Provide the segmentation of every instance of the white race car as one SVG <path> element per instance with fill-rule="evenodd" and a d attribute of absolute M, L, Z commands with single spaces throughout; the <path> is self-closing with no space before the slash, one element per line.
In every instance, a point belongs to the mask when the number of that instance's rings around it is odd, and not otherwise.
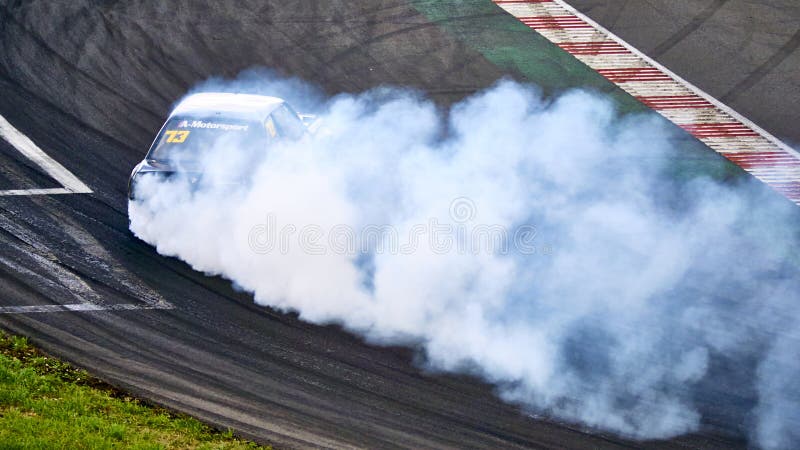
<path fill-rule="evenodd" d="M 197 93 L 184 98 L 172 111 L 153 142 L 145 158 L 132 171 L 128 185 L 128 198 L 134 200 L 137 183 L 142 177 L 153 176 L 170 177 L 176 174 L 188 175 L 194 183 L 203 176 L 203 170 L 208 170 L 208 162 L 201 165 L 199 160 L 204 150 L 214 143 L 222 142 L 239 143 L 250 151 L 266 150 L 273 141 L 280 139 L 299 139 L 316 128 L 317 124 L 314 116 L 297 114 L 283 99 L 259 95 L 228 93 Z"/>

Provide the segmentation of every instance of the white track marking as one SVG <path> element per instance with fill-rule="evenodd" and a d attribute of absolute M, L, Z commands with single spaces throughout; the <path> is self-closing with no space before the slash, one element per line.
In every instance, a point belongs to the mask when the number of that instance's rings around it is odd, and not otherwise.
<path fill-rule="evenodd" d="M 72 194 L 73 192 L 68 190 L 64 188 L 48 188 L 44 189 L 28 189 L 6 190 L 0 190 L 0 196 L 14 196 L 37 195 L 65 194 Z"/>
<path fill-rule="evenodd" d="M 494 0 L 497 4 L 526 25 L 579 60 L 689 133 L 795 203 L 800 205 L 800 154 L 760 127 L 638 50 L 571 6 L 564 0 Z"/>
<path fill-rule="evenodd" d="M 106 311 L 154 310 L 157 309 L 173 309 L 170 307 L 145 305 L 135 304 L 118 304 L 100 305 L 89 303 L 80 303 L 76 304 L 54 305 L 11 306 L 5 307 L 0 307 L 0 314 L 19 314 L 42 313 L 65 312 L 83 312 Z"/>
<path fill-rule="evenodd" d="M 716 108 L 696 108 L 694 109 L 666 109 L 659 112 L 671 121 L 680 125 L 698 123 L 736 123 L 735 119 L 725 114 L 720 113 Z"/>
<path fill-rule="evenodd" d="M 38 165 L 51 177 L 61 184 L 64 188 L 43 189 L 0 190 L 0 196 L 29 195 L 62 194 L 92 193 L 91 189 L 60 164 L 51 158 L 26 136 L 13 127 L 4 117 L 0 115 L 0 136 L 24 155 Z"/>
<path fill-rule="evenodd" d="M 691 91 L 685 87 L 671 82 L 660 81 L 655 82 L 631 81 L 629 82 L 616 83 L 624 90 L 634 96 L 640 97 L 663 96 L 677 96 L 692 95 Z"/>
<path fill-rule="evenodd" d="M 734 154 L 741 153 L 743 154 L 755 151 L 760 152 L 765 152 L 774 151 L 774 146 L 767 142 L 765 142 L 761 139 L 753 137 L 741 137 L 737 138 L 727 137 L 717 137 L 715 138 L 709 138 L 704 141 L 708 146 L 721 153 L 727 153 Z"/>
<path fill-rule="evenodd" d="M 642 68 L 646 67 L 640 59 L 632 55 L 620 55 L 612 61 L 605 55 L 575 55 L 575 57 L 585 64 L 596 69 L 630 68 Z"/>
<path fill-rule="evenodd" d="M 69 216 L 56 211 L 54 214 L 57 221 L 70 236 L 87 254 L 91 256 L 90 260 L 100 261 L 96 270 L 108 272 L 121 285 L 131 293 L 136 293 L 150 308 L 167 309 L 172 307 L 161 295 L 147 287 L 116 261 L 115 259 L 95 237 Z"/>
<path fill-rule="evenodd" d="M 61 215 L 55 218 L 67 232 L 87 253 L 88 261 L 97 261 L 96 270 L 106 272 L 126 290 L 141 299 L 142 303 L 128 304 L 116 304 L 107 302 L 82 278 L 60 262 L 58 258 L 36 235 L 0 214 L 0 227 L 15 238 L 19 242 L 11 241 L 8 245 L 8 254 L 17 253 L 16 258 L 25 258 L 34 263 L 43 270 L 33 270 L 3 253 L 0 253 L 0 265 L 6 266 L 13 272 L 21 275 L 45 289 L 46 295 L 56 297 L 65 302 L 61 304 L 10 306 L 0 306 L 0 314 L 17 314 L 63 312 L 110 311 L 173 309 L 173 305 L 168 302 L 159 294 L 146 286 L 120 266 L 98 241 L 68 217 Z"/>
<path fill-rule="evenodd" d="M 547 15 L 559 15 L 564 13 L 563 8 L 556 4 L 551 2 L 511 2 L 506 4 L 502 5 L 504 9 L 516 17 L 527 17 Z"/>
<path fill-rule="evenodd" d="M 145 295 L 145 303 L 139 304 L 114 304 L 104 303 L 98 294 L 86 283 L 82 279 L 50 259 L 32 252 L 28 255 L 50 274 L 55 277 L 56 281 L 47 278 L 6 258 L 0 256 L 0 263 L 10 268 L 16 273 L 21 274 L 53 289 L 64 288 L 68 295 L 75 299 L 77 303 L 49 305 L 0 306 L 0 314 L 16 314 L 62 312 L 107 311 L 136 310 L 173 309 L 173 306 L 157 294 L 154 302 L 153 294 Z M 47 255 L 51 258 L 56 258 L 52 255 Z"/>
<path fill-rule="evenodd" d="M 599 31 L 591 29 L 542 29 L 536 31 L 552 42 L 599 42 L 607 40 L 607 37 Z"/>

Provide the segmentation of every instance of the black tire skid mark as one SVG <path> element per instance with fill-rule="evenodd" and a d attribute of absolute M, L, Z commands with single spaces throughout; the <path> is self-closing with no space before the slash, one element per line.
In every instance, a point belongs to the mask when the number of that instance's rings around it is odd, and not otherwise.
<path fill-rule="evenodd" d="M 743 94 L 763 80 L 766 76 L 783 63 L 788 58 L 794 54 L 800 47 L 800 27 L 797 32 L 782 46 L 765 62 L 748 75 L 747 77 L 738 83 L 719 99 L 724 103 L 730 103 L 734 101 Z"/>
<path fill-rule="evenodd" d="M 697 15 L 687 24 L 648 53 L 652 58 L 657 59 L 662 56 L 677 45 L 687 37 L 696 31 L 724 6 L 730 0 L 712 0 L 711 4 Z"/>

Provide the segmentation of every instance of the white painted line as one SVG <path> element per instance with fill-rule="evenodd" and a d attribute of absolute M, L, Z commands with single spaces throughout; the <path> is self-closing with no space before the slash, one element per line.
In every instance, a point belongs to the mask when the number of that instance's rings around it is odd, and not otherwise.
<path fill-rule="evenodd" d="M 38 165 L 51 177 L 61 184 L 64 188 L 46 189 L 2 190 L 0 196 L 57 194 L 80 193 L 92 193 L 91 189 L 60 164 L 51 158 L 26 136 L 13 127 L 4 117 L 0 115 L 0 136 L 24 155 Z"/>
<path fill-rule="evenodd" d="M 630 81 L 629 82 L 615 83 L 627 92 L 637 97 L 668 96 L 675 96 L 692 95 L 691 91 L 687 88 L 673 82 L 661 81 L 656 82 Z"/>
<path fill-rule="evenodd" d="M 82 236 L 76 236 L 70 233 L 76 241 L 83 244 L 83 248 L 116 273 L 123 286 L 143 302 L 134 304 L 109 304 L 82 278 L 67 267 L 63 266 L 49 250 L 36 242 L 36 237 L 25 232 L 25 230 L 6 220 L 0 214 L 0 224 L 4 230 L 19 239 L 19 244 L 10 243 L 9 250 L 21 251 L 25 246 L 32 246 L 32 251 L 25 252 L 25 256 L 42 268 L 50 277 L 44 276 L 41 272 L 33 270 L 6 253 L 0 253 L 0 263 L 26 279 L 51 291 L 55 289 L 61 290 L 62 294 L 55 294 L 69 303 L 42 305 L 8 306 L 0 306 L 0 314 L 15 314 L 67 312 L 142 310 L 165 310 L 174 309 L 173 305 L 164 299 L 160 294 L 133 280 L 129 280 L 122 268 L 116 267 L 111 256 L 107 254 L 98 241 L 94 240 L 88 233 Z M 62 218 L 62 225 L 68 232 L 72 226 L 68 218 Z"/>
<path fill-rule="evenodd" d="M 656 111 L 671 121 L 680 125 L 698 123 L 737 123 L 730 115 L 722 114 L 717 108 L 678 108 L 674 109 L 661 109 Z"/>
<path fill-rule="evenodd" d="M 518 3 L 510 3 L 502 5 L 508 12 L 517 17 L 529 17 L 547 15 L 557 15 L 563 13 L 563 8 L 561 8 L 557 5 L 547 2 L 540 2 L 526 3 L 520 2 Z"/>
<path fill-rule="evenodd" d="M 89 303 L 81 303 L 77 304 L 53 305 L 15 306 L 0 307 L 0 314 L 19 314 L 42 313 L 67 312 L 113 311 L 144 310 L 154 310 L 175 309 L 171 304 L 154 305 L 132 304 L 122 304 L 100 305 Z"/>
<path fill-rule="evenodd" d="M 0 190 L 0 196 L 15 196 L 38 195 L 65 194 L 72 194 L 73 192 L 68 190 L 64 188 L 49 188 L 45 189 L 29 189 L 7 190 Z"/>
<path fill-rule="evenodd" d="M 606 40 L 606 36 L 597 30 L 589 29 L 537 29 L 538 32 L 549 40 L 555 42 L 598 42 Z"/>
<path fill-rule="evenodd" d="M 634 55 L 614 55 L 614 59 L 610 59 L 607 55 L 573 55 L 578 59 L 585 64 L 593 68 L 598 69 L 629 68 L 646 68 L 646 64 Z"/>

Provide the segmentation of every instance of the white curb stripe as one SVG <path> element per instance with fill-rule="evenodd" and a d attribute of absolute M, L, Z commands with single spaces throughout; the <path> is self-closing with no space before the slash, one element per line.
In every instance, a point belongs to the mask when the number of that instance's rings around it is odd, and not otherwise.
<path fill-rule="evenodd" d="M 633 55 L 615 55 L 611 57 L 607 55 L 573 55 L 578 59 L 585 64 L 591 67 L 599 69 L 628 68 L 644 68 L 643 64 L 641 60 Z"/>
<path fill-rule="evenodd" d="M 0 190 L 0 196 L 14 196 L 37 195 L 65 194 L 70 194 L 75 193 L 64 188 L 45 188 L 43 189 L 29 189 L 7 190 Z"/>
<path fill-rule="evenodd" d="M 794 202 L 800 205 L 800 154 L 749 120 L 647 56 L 571 6 L 563 0 L 493 0 L 502 8 L 547 39 L 560 47 L 650 107 Z"/>
<path fill-rule="evenodd" d="M 633 82 L 616 83 L 625 91 L 636 97 L 676 96 L 690 96 L 697 97 L 689 89 L 685 87 L 670 81 L 649 82 L 631 81 Z"/>
<path fill-rule="evenodd" d="M 508 3 L 502 6 L 510 13 L 516 17 L 527 17 L 543 15 L 556 15 L 564 13 L 564 9 L 558 5 L 548 1 L 549 2 L 495 2 L 499 4 Z"/>
<path fill-rule="evenodd" d="M 85 193 L 92 193 L 91 189 L 60 164 L 51 158 L 26 136 L 13 127 L 4 117 L 0 115 L 0 136 L 24 155 L 38 165 L 51 177 L 63 186 L 63 188 L 45 189 L 0 190 L 0 196 L 29 195 L 58 194 Z"/>
<path fill-rule="evenodd" d="M 701 109 L 695 108 L 677 108 L 673 109 L 667 109 L 659 110 L 660 113 L 674 123 L 681 125 L 687 125 L 695 123 L 703 123 L 707 124 L 731 122 L 735 120 L 728 115 L 721 113 L 715 108 L 705 108 Z"/>

